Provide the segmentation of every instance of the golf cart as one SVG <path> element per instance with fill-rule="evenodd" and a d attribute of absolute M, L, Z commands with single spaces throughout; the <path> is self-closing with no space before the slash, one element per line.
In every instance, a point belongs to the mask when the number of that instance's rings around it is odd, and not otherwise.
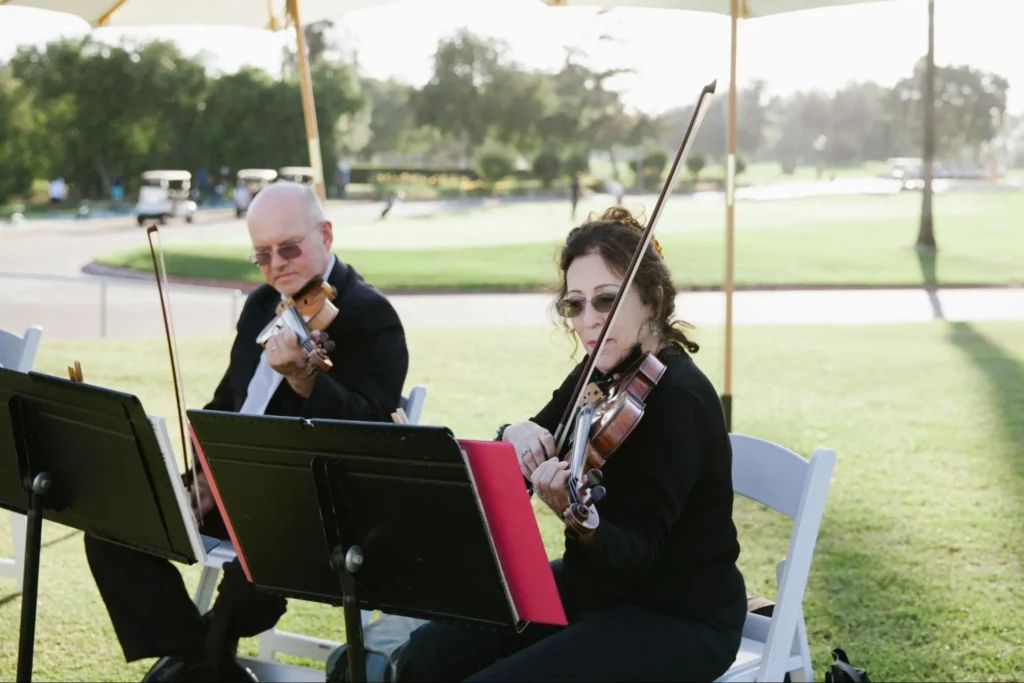
<path fill-rule="evenodd" d="M 289 181 L 312 186 L 314 183 L 314 175 L 312 167 L 295 167 L 292 166 L 280 168 L 278 174 L 278 180 Z"/>
<path fill-rule="evenodd" d="M 142 226 L 147 220 L 156 220 L 163 225 L 169 217 L 183 216 L 186 222 L 192 223 L 198 205 L 189 198 L 191 185 L 191 172 L 176 170 L 156 170 L 143 172 L 141 176 L 143 183 L 140 189 L 138 202 L 135 209 L 138 224 Z"/>
<path fill-rule="evenodd" d="M 241 218 L 246 212 L 249 206 L 258 193 L 277 178 L 277 172 L 271 169 L 242 169 L 237 172 L 237 181 L 234 193 L 234 201 L 236 213 L 236 217 Z"/>

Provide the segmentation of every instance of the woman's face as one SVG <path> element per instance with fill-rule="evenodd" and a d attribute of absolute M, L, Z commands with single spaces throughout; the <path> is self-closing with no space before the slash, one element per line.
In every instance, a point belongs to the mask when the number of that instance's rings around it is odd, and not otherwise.
<path fill-rule="evenodd" d="M 575 332 L 588 353 L 592 353 L 623 278 L 610 270 L 599 252 L 591 252 L 572 261 L 566 273 L 567 292 L 565 297 Z M 634 283 L 620 304 L 613 327 L 609 332 L 601 354 L 594 365 L 599 371 L 607 372 L 628 355 L 637 342 L 643 343 L 646 349 L 653 337 L 649 323 L 653 315 L 651 307 L 643 304 Z"/>

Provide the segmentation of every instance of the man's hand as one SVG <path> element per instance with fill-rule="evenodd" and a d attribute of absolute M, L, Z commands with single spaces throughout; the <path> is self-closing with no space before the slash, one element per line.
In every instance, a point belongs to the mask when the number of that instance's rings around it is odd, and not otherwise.
<path fill-rule="evenodd" d="M 553 457 L 543 463 L 533 471 L 531 479 L 536 495 L 560 518 L 569 507 L 569 498 L 567 484 L 569 477 L 569 464 Z"/>
<path fill-rule="evenodd" d="M 285 327 L 272 337 L 266 344 L 267 360 L 270 367 L 282 375 L 288 381 L 295 393 L 305 398 L 309 396 L 313 388 L 315 367 L 309 362 L 305 350 L 300 346 L 297 333 Z"/>
<path fill-rule="evenodd" d="M 507 426 L 503 435 L 503 440 L 509 442 L 515 447 L 522 474 L 525 478 L 530 479 L 533 473 L 542 463 L 556 455 L 556 445 L 552 436 L 547 430 L 533 422 L 527 420 Z"/>
<path fill-rule="evenodd" d="M 205 473 L 198 472 L 193 485 L 189 487 L 189 496 L 193 514 L 197 521 L 201 521 L 214 507 L 214 502 L 210 486 L 207 480 Z M 196 507 L 196 493 L 198 493 L 200 506 Z"/>

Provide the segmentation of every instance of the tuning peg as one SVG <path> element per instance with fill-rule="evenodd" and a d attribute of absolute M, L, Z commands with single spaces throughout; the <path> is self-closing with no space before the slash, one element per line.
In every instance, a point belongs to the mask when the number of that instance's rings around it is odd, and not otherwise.
<path fill-rule="evenodd" d="M 599 503 L 606 496 L 606 490 L 603 486 L 597 485 L 589 490 L 589 495 L 587 499 L 587 505 L 593 505 Z"/>
<path fill-rule="evenodd" d="M 603 480 L 603 473 L 598 469 L 591 469 L 586 476 L 587 482 L 586 480 L 585 489 L 599 485 Z"/>

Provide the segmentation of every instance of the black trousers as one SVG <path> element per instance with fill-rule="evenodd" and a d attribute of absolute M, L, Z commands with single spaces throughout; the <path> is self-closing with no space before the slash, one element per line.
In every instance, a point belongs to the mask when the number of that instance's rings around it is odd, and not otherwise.
<path fill-rule="evenodd" d="M 567 599 L 561 579 L 561 560 L 556 560 L 552 565 L 570 624 L 566 627 L 531 624 L 520 634 L 493 631 L 433 622 L 416 629 L 397 659 L 397 681 L 410 681 L 711 681 L 723 674 L 735 661 L 746 615 L 746 598 L 703 621 L 681 619 L 638 606 L 621 605 L 596 611 L 577 611 Z"/>
<path fill-rule="evenodd" d="M 203 618 L 191 597 L 178 570 L 170 561 L 91 536 L 85 535 L 85 547 L 88 563 L 126 658 L 129 662 L 145 658 L 178 655 L 190 658 L 199 657 L 203 650 L 210 621 Z M 258 591 L 246 578 L 237 559 L 224 565 L 217 598 L 210 612 L 218 615 L 222 638 L 236 642 L 238 638 L 254 636 L 274 626 L 286 610 L 286 599 Z M 224 540 L 229 537 L 216 508 L 205 518 L 201 533 Z"/>

